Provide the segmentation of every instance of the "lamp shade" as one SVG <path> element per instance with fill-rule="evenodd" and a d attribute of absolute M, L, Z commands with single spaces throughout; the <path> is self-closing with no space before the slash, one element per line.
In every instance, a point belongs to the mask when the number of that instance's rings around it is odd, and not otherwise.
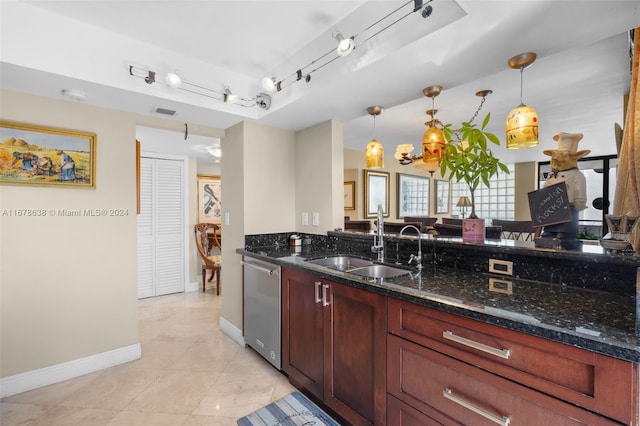
<path fill-rule="evenodd" d="M 505 125 L 506 133 L 506 143 L 508 149 L 519 149 L 532 147 L 538 145 L 538 119 L 537 112 L 532 108 L 525 105 L 520 105 L 508 114 Z"/>
<path fill-rule="evenodd" d="M 472 205 L 471 200 L 466 196 L 462 196 L 464 197 L 460 197 L 456 205 L 458 207 L 471 207 Z"/>
<path fill-rule="evenodd" d="M 426 161 L 422 159 L 419 159 L 414 162 L 414 166 L 419 169 L 422 170 L 427 171 L 431 174 L 440 169 L 440 165 L 438 161 L 436 160 L 428 160 Z"/>
<path fill-rule="evenodd" d="M 365 163 L 366 167 L 371 169 L 380 168 L 384 168 L 384 149 L 382 144 L 378 140 L 372 139 L 367 145 L 365 149 Z"/>
<path fill-rule="evenodd" d="M 435 127 L 430 127 L 424 132 L 422 140 L 422 158 L 425 163 L 436 161 L 434 162 L 439 163 L 444 157 L 446 140 L 442 130 L 434 126 Z"/>

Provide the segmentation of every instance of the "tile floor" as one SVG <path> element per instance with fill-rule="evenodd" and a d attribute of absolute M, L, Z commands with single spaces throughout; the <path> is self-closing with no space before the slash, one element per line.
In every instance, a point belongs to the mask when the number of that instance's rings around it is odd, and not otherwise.
<path fill-rule="evenodd" d="M 243 348 L 219 330 L 220 299 L 209 287 L 206 292 L 183 293 L 139 300 L 141 356 L 139 360 L 31 391 L 5 398 L 0 401 L 0 425 L 56 426 L 65 425 L 92 426 L 205 426 L 236 425 L 237 419 L 295 390 L 284 376 L 249 348 Z"/>

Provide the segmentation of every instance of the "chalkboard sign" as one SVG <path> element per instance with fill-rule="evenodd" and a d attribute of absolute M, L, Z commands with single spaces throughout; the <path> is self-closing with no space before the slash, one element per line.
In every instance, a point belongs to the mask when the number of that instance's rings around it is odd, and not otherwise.
<path fill-rule="evenodd" d="M 539 227 L 572 221 L 572 215 L 569 203 L 567 187 L 564 181 L 560 183 L 548 186 L 528 193 L 530 213 L 534 227 Z"/>

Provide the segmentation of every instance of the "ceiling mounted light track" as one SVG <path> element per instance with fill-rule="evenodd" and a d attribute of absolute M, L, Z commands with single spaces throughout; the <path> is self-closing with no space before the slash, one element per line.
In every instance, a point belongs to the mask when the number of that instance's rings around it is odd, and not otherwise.
<path fill-rule="evenodd" d="M 346 37 L 339 31 L 332 32 L 332 35 L 338 43 L 337 47 L 330 50 L 276 83 L 277 92 L 283 90 L 282 89 L 302 80 L 308 83 L 311 79 L 311 74 L 323 68 L 338 59 L 349 55 L 357 47 L 364 46 L 368 41 L 374 38 L 412 14 L 422 10 L 422 16 L 426 18 L 431 15 L 433 11 L 433 7 L 429 4 L 434 0 L 428 0 L 426 3 L 422 0 L 409 0 L 389 13 L 374 22 L 359 32 L 350 37 Z M 397 13 L 413 3 L 413 7 L 405 14 L 397 17 Z M 311 66 L 315 67 L 306 73 Z M 331 57 L 332 53 L 337 56 Z M 262 80 L 264 82 L 267 77 Z"/>
<path fill-rule="evenodd" d="M 170 72 L 163 75 L 151 70 L 131 65 L 129 67 L 129 74 L 134 77 L 142 78 L 148 84 L 159 83 L 164 82 L 168 88 L 192 93 L 226 103 L 232 103 L 235 105 L 245 107 L 253 107 L 258 106 L 265 109 L 266 101 L 259 106 L 257 102 L 258 96 L 250 99 L 237 96 L 231 92 L 227 85 L 224 90 L 218 90 L 185 80 L 176 72 Z M 271 103 L 269 98 L 268 104 L 270 108 Z"/>

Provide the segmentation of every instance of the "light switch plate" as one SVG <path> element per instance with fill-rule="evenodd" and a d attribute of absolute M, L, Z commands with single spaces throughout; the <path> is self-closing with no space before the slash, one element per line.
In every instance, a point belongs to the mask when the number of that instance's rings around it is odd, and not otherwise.
<path fill-rule="evenodd" d="M 309 224 L 309 217 L 307 212 L 303 212 L 301 216 L 301 221 L 303 226 L 308 226 Z"/>
<path fill-rule="evenodd" d="M 312 217 L 312 222 L 313 226 L 319 226 L 319 212 L 313 212 Z"/>

